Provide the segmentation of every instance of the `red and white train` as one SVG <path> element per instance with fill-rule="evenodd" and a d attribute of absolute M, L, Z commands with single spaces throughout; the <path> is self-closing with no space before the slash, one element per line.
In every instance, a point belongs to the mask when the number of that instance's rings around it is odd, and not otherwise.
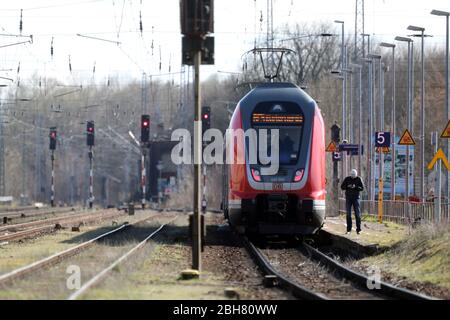
<path fill-rule="evenodd" d="M 223 207 L 225 215 L 231 225 L 252 235 L 313 235 L 322 227 L 325 217 L 326 178 L 325 174 L 325 139 L 324 124 L 320 109 L 312 98 L 297 86 L 289 83 L 265 83 L 255 88 L 240 101 L 235 110 L 228 129 L 246 131 L 253 128 L 256 132 L 265 128 L 269 133 L 274 129 L 278 129 L 279 137 L 279 171 L 273 175 L 261 175 L 266 167 L 259 158 L 259 150 L 257 150 L 258 155 L 250 154 L 256 150 L 249 147 L 248 140 L 233 144 L 231 152 L 245 155 L 245 161 L 226 165 L 224 170 Z M 248 160 L 253 157 L 259 159 L 254 163 Z M 268 150 L 272 149 L 269 142 Z"/>

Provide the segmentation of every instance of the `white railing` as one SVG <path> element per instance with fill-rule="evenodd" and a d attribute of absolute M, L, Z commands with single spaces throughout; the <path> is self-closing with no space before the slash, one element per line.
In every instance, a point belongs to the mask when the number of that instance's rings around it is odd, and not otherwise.
<path fill-rule="evenodd" d="M 432 202 L 424 202 L 416 203 L 418 202 L 397 201 L 385 200 L 383 203 L 383 220 L 391 221 L 404 224 L 410 224 L 419 221 L 434 222 L 438 222 L 437 217 L 435 217 L 435 204 Z M 379 202 L 375 201 L 361 200 L 361 209 L 362 215 L 367 215 L 377 217 L 378 213 Z M 450 223 L 449 212 L 450 205 L 447 203 L 442 203 L 441 208 L 440 223 Z M 339 201 L 339 212 L 345 214 L 346 212 L 346 201 L 342 197 Z"/>

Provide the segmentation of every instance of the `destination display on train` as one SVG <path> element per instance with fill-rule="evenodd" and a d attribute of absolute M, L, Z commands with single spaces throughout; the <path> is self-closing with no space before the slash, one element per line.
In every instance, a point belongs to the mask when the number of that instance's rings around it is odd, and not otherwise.
<path fill-rule="evenodd" d="M 266 124 L 293 125 L 302 125 L 304 120 L 302 115 L 296 114 L 272 114 L 258 113 L 254 113 L 252 119 L 253 124 Z"/>

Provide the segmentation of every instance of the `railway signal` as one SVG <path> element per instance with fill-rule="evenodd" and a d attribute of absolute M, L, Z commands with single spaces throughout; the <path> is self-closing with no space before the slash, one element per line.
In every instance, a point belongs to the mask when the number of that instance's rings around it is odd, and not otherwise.
<path fill-rule="evenodd" d="M 142 115 L 141 120 L 141 142 L 144 143 L 148 143 L 150 139 L 150 115 Z"/>
<path fill-rule="evenodd" d="M 143 209 L 145 209 L 146 203 L 146 151 L 145 146 L 149 144 L 150 138 L 150 128 L 151 120 L 150 115 L 142 115 L 141 118 L 141 181 L 142 197 L 141 204 Z"/>
<path fill-rule="evenodd" d="M 87 130 L 86 128 L 87 134 L 87 146 L 91 147 L 95 145 L 95 126 L 94 121 L 88 121 L 87 124 Z"/>
<path fill-rule="evenodd" d="M 205 106 L 203 107 L 202 108 L 202 131 L 203 135 L 207 130 L 209 130 L 211 126 L 211 109 L 209 106 Z"/>
<path fill-rule="evenodd" d="M 56 150 L 57 138 L 57 132 L 56 127 L 52 127 L 51 129 L 50 127 L 50 132 L 49 136 L 50 142 L 49 149 L 53 151 L 54 150 Z"/>

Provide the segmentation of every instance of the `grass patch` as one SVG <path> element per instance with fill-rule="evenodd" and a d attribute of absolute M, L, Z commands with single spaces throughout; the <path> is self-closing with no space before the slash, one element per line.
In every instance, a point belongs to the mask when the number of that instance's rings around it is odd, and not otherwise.
<path fill-rule="evenodd" d="M 376 265 L 382 270 L 400 277 L 405 277 L 410 280 L 420 282 L 427 282 L 450 289 L 450 224 L 436 226 L 436 225 L 427 224 L 415 229 L 411 234 L 399 242 L 386 252 L 382 254 L 364 259 L 360 263 L 366 266 Z"/>

